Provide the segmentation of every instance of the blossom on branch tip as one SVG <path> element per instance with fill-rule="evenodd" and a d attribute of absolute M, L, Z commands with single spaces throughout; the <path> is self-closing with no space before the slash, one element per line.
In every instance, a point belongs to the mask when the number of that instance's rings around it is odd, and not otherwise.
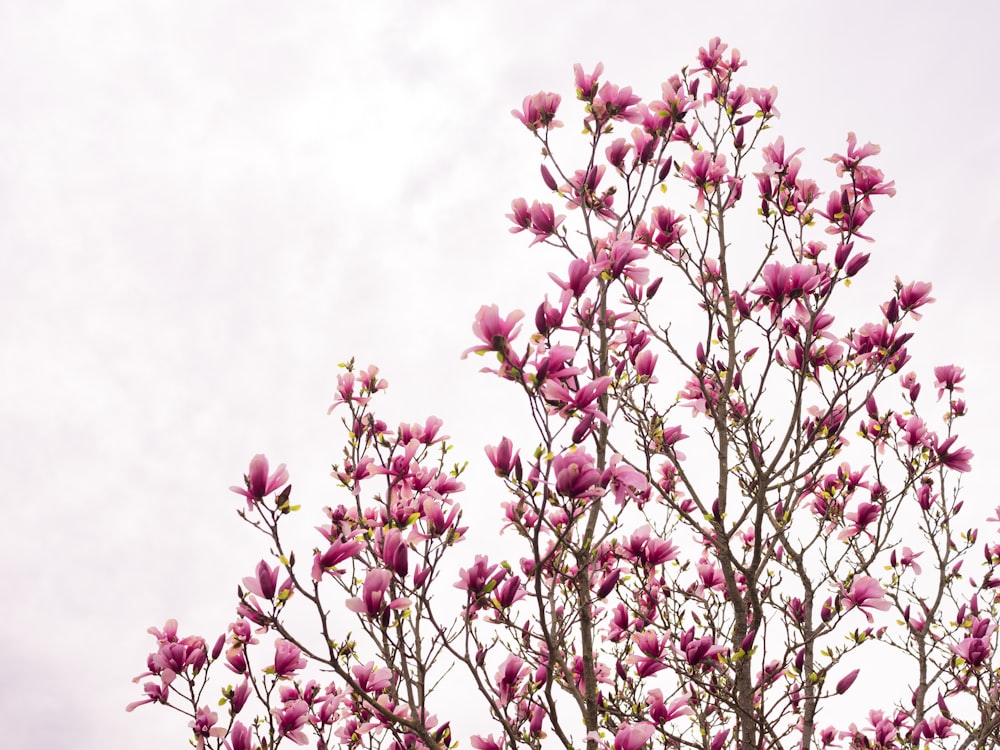
<path fill-rule="evenodd" d="M 246 488 L 231 486 L 230 490 L 247 498 L 248 506 L 252 508 L 254 503 L 262 500 L 266 496 L 280 488 L 288 482 L 289 476 L 284 463 L 280 464 L 269 476 L 269 464 L 267 458 L 262 454 L 256 454 L 251 461 L 248 474 L 244 477 Z"/>
<path fill-rule="evenodd" d="M 345 571 L 337 567 L 342 562 L 354 556 L 364 548 L 364 543 L 358 540 L 344 541 L 332 539 L 329 547 L 323 554 L 317 551 L 314 557 L 311 575 L 315 581 L 319 581 L 324 573 L 331 573 L 336 576 L 342 575 Z"/>
<path fill-rule="evenodd" d="M 514 339 L 520 331 L 520 326 L 516 324 L 524 317 L 524 313 L 519 310 L 514 311 L 504 318 L 500 316 L 498 305 L 482 305 L 473 324 L 473 333 L 485 344 L 468 348 L 462 355 L 463 359 L 471 353 L 484 353 L 492 351 L 504 354 L 508 351 L 510 341 Z"/>
<path fill-rule="evenodd" d="M 486 446 L 485 451 L 487 456 L 494 468 L 497 476 L 508 477 L 513 473 L 519 477 L 521 473 L 521 465 L 519 453 L 514 450 L 512 441 L 505 436 L 497 446 Z"/>
<path fill-rule="evenodd" d="M 518 119 L 530 130 L 536 131 L 540 128 L 544 129 L 561 127 L 562 123 L 554 118 L 562 97 L 558 94 L 541 91 L 532 96 L 526 96 L 523 101 L 521 111 L 511 109 L 511 114 Z"/>
<path fill-rule="evenodd" d="M 957 385 L 965 379 L 964 369 L 954 365 L 936 366 L 934 372 L 936 380 L 934 387 L 938 388 L 938 400 L 940 400 L 943 394 L 947 391 L 950 393 L 959 392 L 963 392 L 963 388 Z"/>
<path fill-rule="evenodd" d="M 855 681 L 860 672 L 860 669 L 855 669 L 839 680 L 836 686 L 835 691 L 838 695 L 846 692 Z"/>
<path fill-rule="evenodd" d="M 603 73 L 604 69 L 603 63 L 598 62 L 595 67 L 592 73 L 588 74 L 584 72 L 582 65 L 578 63 L 574 65 L 574 76 L 577 92 L 577 98 L 584 101 L 588 101 L 592 100 L 598 91 L 599 83 L 599 77 Z"/>
<path fill-rule="evenodd" d="M 349 599 L 345 602 L 345 606 L 352 611 L 373 618 L 377 616 L 383 611 L 385 594 L 392 580 L 392 573 L 386 569 L 373 569 L 368 571 L 362 587 L 362 596 Z M 409 600 L 405 598 L 397 598 L 389 603 L 389 609 L 402 609 L 409 605 Z"/>

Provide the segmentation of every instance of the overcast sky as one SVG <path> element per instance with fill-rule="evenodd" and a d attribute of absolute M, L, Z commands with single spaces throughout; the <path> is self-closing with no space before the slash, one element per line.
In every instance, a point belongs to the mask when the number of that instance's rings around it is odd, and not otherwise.
<path fill-rule="evenodd" d="M 572 64 L 605 62 L 608 77 L 649 98 L 713 36 L 720 35 L 747 57 L 746 84 L 779 86 L 780 132 L 789 144 L 807 147 L 807 163 L 828 187 L 834 178 L 821 158 L 842 149 L 848 129 L 884 148 L 878 163 L 899 189 L 875 216 L 869 307 L 886 298 L 894 276 L 934 281 L 937 304 L 928 310 L 912 349 L 925 378 L 934 364 L 964 365 L 971 413 L 961 432 L 978 457 L 966 487 L 969 504 L 991 509 L 997 502 L 988 477 L 998 412 L 992 378 L 996 360 L 996 239 L 1000 233 L 1000 137 L 995 28 L 986 2 L 686 3 L 507 2 L 70 2 L 6 0 L 0 4 L 0 428 L 6 490 L 0 549 L 6 579 L 0 621 L 0 722 L 7 747 L 174 748 L 186 741 L 185 721 L 155 708 L 124 714 L 151 643 L 144 629 L 178 616 L 183 631 L 215 637 L 232 618 L 236 583 L 262 555 L 235 517 L 236 498 L 228 492 L 257 451 L 288 464 L 299 500 L 314 512 L 337 497 L 328 473 L 340 440 L 336 419 L 326 417 L 340 360 L 379 363 L 391 385 L 385 408 L 390 422 L 441 415 L 460 455 L 479 462 L 484 444 L 515 428 L 514 396 L 458 355 L 471 344 L 470 320 L 483 302 L 533 309 L 548 283 L 544 271 L 564 264 L 507 232 L 510 198 L 540 196 L 537 146 L 508 111 L 540 88 L 560 92 L 572 108 Z M 498 515 L 498 489 L 473 472 L 464 504 L 488 523 Z"/>

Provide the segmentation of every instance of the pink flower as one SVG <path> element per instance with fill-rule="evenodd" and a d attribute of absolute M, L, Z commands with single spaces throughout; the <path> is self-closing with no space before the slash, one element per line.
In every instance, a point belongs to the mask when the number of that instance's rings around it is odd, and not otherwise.
<path fill-rule="evenodd" d="M 885 591 L 876 579 L 868 576 L 857 576 L 853 580 L 849 590 L 843 591 L 843 599 L 848 610 L 857 606 L 864 614 L 870 623 L 874 620 L 868 609 L 873 609 L 881 611 L 888 611 L 892 605 L 885 597 Z"/>
<path fill-rule="evenodd" d="M 556 478 L 555 483 L 556 492 L 571 498 L 577 498 L 593 496 L 602 493 L 602 489 L 599 485 L 602 473 L 595 467 L 592 457 L 583 449 L 556 455 L 552 460 L 551 466 Z"/>
<path fill-rule="evenodd" d="M 244 725 L 240 721 L 236 721 L 233 726 L 225 743 L 226 750 L 253 750 L 253 737 L 251 729 Z"/>
<path fill-rule="evenodd" d="M 524 317 L 524 313 L 519 310 L 512 311 L 506 318 L 501 318 L 498 305 L 483 305 L 477 313 L 473 326 L 473 332 L 485 344 L 468 348 L 462 355 L 463 359 L 471 353 L 484 353 L 492 351 L 503 353 L 507 352 L 510 340 L 515 339 L 521 328 L 516 324 Z"/>
<path fill-rule="evenodd" d="M 916 562 L 916 558 L 922 555 L 923 552 L 915 552 L 907 546 L 902 547 L 902 554 L 897 557 L 896 550 L 893 550 L 890 557 L 890 563 L 892 567 L 896 567 L 897 563 L 903 567 L 908 567 L 912 568 L 915 574 L 919 575 L 922 571 L 921 566 Z"/>
<path fill-rule="evenodd" d="M 250 462 L 249 473 L 244 478 L 246 489 L 235 486 L 229 487 L 232 491 L 247 497 L 248 507 L 252 508 L 254 502 L 258 502 L 288 482 L 289 476 L 284 464 L 280 464 L 270 476 L 268 475 L 269 465 L 267 458 L 262 454 L 256 454 Z"/>
<path fill-rule="evenodd" d="M 614 745 L 614 750 L 638 750 L 644 746 L 650 739 L 655 731 L 655 727 L 651 723 L 644 722 L 636 724 L 622 724 L 615 736 Z"/>
<path fill-rule="evenodd" d="M 749 92 L 754 102 L 757 106 L 762 114 L 769 115 L 779 116 L 780 112 L 773 106 L 776 99 L 778 92 L 774 85 L 767 89 L 761 88 L 751 88 Z"/>
<path fill-rule="evenodd" d="M 344 542 L 339 540 L 334 540 L 326 552 L 321 553 L 317 552 L 314 558 L 312 570 L 312 578 L 318 582 L 324 573 L 331 573 L 335 575 L 341 575 L 344 571 L 337 567 L 340 563 L 352 557 L 364 548 L 364 543 L 356 540 Z"/>
<path fill-rule="evenodd" d="M 197 745 L 198 750 L 202 750 L 205 745 L 205 739 L 211 737 L 219 738 L 226 736 L 226 728 L 219 726 L 215 726 L 218 720 L 218 715 L 206 706 L 202 706 L 197 711 L 194 718 L 188 725 L 191 728 L 197 739 Z"/>
<path fill-rule="evenodd" d="M 526 96 L 523 101 L 521 111 L 511 110 L 512 115 L 519 119 L 529 130 L 536 131 L 540 128 L 561 127 L 562 123 L 554 118 L 561 100 L 560 94 L 540 91 L 533 96 Z"/>
<path fill-rule="evenodd" d="M 384 533 L 381 556 L 386 566 L 401 578 L 406 576 L 408 572 L 408 546 L 398 528 L 393 528 Z"/>
<path fill-rule="evenodd" d="M 706 151 L 695 151 L 692 155 L 692 164 L 684 164 L 681 170 L 682 176 L 697 187 L 698 192 L 695 207 L 698 211 L 703 210 L 705 197 L 713 193 L 728 171 L 725 154 L 712 159 L 712 154 Z"/>
<path fill-rule="evenodd" d="M 935 299 L 929 296 L 932 288 L 932 284 L 928 282 L 912 282 L 906 285 L 901 285 L 897 277 L 896 283 L 899 290 L 897 294 L 899 307 L 903 310 L 911 313 L 914 319 L 919 320 L 922 316 L 915 311 L 924 305 L 935 302 Z"/>
<path fill-rule="evenodd" d="M 487 456 L 494 468 L 497 476 L 507 477 L 513 472 L 516 476 L 520 476 L 521 472 L 521 464 L 518 452 L 514 450 L 512 441 L 508 438 L 504 437 L 498 446 L 486 446 L 485 451 Z"/>
<path fill-rule="evenodd" d="M 392 682 L 393 674 L 392 670 L 385 668 L 376 668 L 374 662 L 370 661 L 363 665 L 356 665 L 352 667 L 352 673 L 362 690 L 367 693 L 377 693 L 391 686 Z"/>
<path fill-rule="evenodd" d="M 301 729 L 308 722 L 309 705 L 305 700 L 297 699 L 281 707 L 272 709 L 271 713 L 277 720 L 278 732 L 281 737 L 285 737 L 300 745 L 306 745 L 309 741 L 308 736 Z"/>
<path fill-rule="evenodd" d="M 586 74 L 581 64 L 578 63 L 574 65 L 574 75 L 578 99 L 585 101 L 591 101 L 597 92 L 599 84 L 598 79 L 604 69 L 603 63 L 598 62 L 592 73 Z"/>
<path fill-rule="evenodd" d="M 987 660 L 990 654 L 990 644 L 988 638 L 971 637 L 965 639 L 956 646 L 952 645 L 950 649 L 972 667 L 978 667 L 984 664 Z"/>
<path fill-rule="evenodd" d="M 957 439 L 957 435 L 953 435 L 938 446 L 936 435 L 935 438 L 935 450 L 937 454 L 937 459 L 939 463 L 955 471 L 962 472 L 966 472 L 971 471 L 971 460 L 975 454 L 969 449 L 964 447 L 952 450 L 952 446 Z"/>
<path fill-rule="evenodd" d="M 689 706 L 690 696 L 684 695 L 671 702 L 668 707 L 664 703 L 661 689 L 653 688 L 647 695 L 646 702 L 649 706 L 649 715 L 656 723 L 661 725 L 683 715 L 690 715 L 694 712 Z"/>
<path fill-rule="evenodd" d="M 938 399 L 939 401 L 946 390 L 950 393 L 957 392 L 963 392 L 963 388 L 959 387 L 957 384 L 964 380 L 965 376 L 963 368 L 952 365 L 936 366 L 934 372 L 936 380 L 935 387 L 938 388 Z"/>
<path fill-rule="evenodd" d="M 362 596 L 350 599 L 345 602 L 345 606 L 352 611 L 370 617 L 375 617 L 382 611 L 384 596 L 392 580 L 392 573 L 385 569 L 374 569 L 369 571 L 362 587 Z M 409 604 L 409 599 L 399 598 L 389 603 L 390 608 L 397 609 L 403 608 Z"/>
<path fill-rule="evenodd" d="M 845 516 L 846 520 L 852 521 L 853 525 L 845 529 L 838 535 L 838 539 L 844 540 L 855 536 L 864 531 L 868 525 L 877 519 L 881 513 L 881 509 L 879 505 L 871 503 L 862 502 L 858 506 L 856 510 L 846 513 Z"/>
<path fill-rule="evenodd" d="M 277 639 L 275 643 L 275 655 L 274 662 L 267 671 L 279 677 L 290 677 L 298 670 L 306 667 L 307 661 L 302 655 L 301 651 L 295 644 L 283 639 Z"/>
<path fill-rule="evenodd" d="M 278 589 L 277 580 L 280 569 L 279 565 L 271 567 L 262 559 L 257 565 L 255 577 L 245 577 L 242 581 L 247 590 L 256 595 L 268 600 L 273 600 Z M 291 588 L 291 582 L 289 578 L 281 587 L 283 590 Z"/>
<path fill-rule="evenodd" d="M 130 703 L 126 708 L 126 712 L 131 712 L 139 706 L 151 703 L 161 703 L 166 704 L 168 700 L 170 690 L 169 685 L 161 682 L 154 682 L 150 681 L 143 684 L 143 688 L 147 698 Z"/>
<path fill-rule="evenodd" d="M 861 161 L 869 156 L 880 154 L 880 146 L 869 143 L 860 148 L 857 147 L 857 138 L 854 132 L 848 132 L 848 148 L 847 155 L 835 154 L 825 160 L 836 165 L 838 176 L 843 176 L 845 171 L 852 171 L 859 165 Z"/>
<path fill-rule="evenodd" d="M 633 94 L 631 87 L 621 87 L 606 81 L 599 89 L 590 106 L 591 111 L 598 124 L 603 126 L 610 120 L 632 120 L 635 110 L 635 105 L 641 100 L 638 95 Z"/>

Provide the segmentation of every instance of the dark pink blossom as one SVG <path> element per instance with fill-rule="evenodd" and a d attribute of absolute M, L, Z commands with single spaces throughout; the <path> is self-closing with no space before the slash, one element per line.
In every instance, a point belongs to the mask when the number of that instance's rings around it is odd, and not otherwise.
<path fill-rule="evenodd" d="M 551 462 L 552 470 L 555 475 L 555 491 L 570 498 L 590 497 L 602 493 L 604 489 L 599 486 L 601 472 L 595 467 L 593 459 L 585 450 L 580 449 L 556 455 Z"/>
<path fill-rule="evenodd" d="M 342 575 L 345 571 L 336 566 L 354 556 L 364 548 L 364 543 L 358 540 L 342 541 L 336 539 L 331 541 L 329 548 L 323 553 L 317 552 L 314 556 L 312 571 L 312 578 L 318 582 L 324 573 L 330 573 L 336 576 Z"/>
<path fill-rule="evenodd" d="M 473 326 L 473 333 L 485 344 L 468 348 L 462 355 L 463 359 L 471 353 L 483 353 L 493 351 L 501 353 L 507 352 L 510 341 L 514 339 L 520 331 L 520 326 L 516 324 L 524 317 L 524 313 L 519 310 L 514 311 L 504 318 L 500 316 L 498 305 L 483 305 L 477 313 Z"/>
<path fill-rule="evenodd" d="M 362 596 L 349 599 L 344 603 L 351 611 L 371 617 L 375 617 L 381 613 L 384 605 L 384 596 L 392 580 L 392 573 L 385 569 L 372 569 L 367 574 L 362 587 Z M 400 609 L 409 605 L 409 600 L 404 598 L 398 598 L 389 603 L 389 608 Z"/>
<path fill-rule="evenodd" d="M 305 668 L 307 661 L 296 645 L 284 639 L 277 639 L 275 643 L 275 652 L 274 661 L 268 671 L 279 677 L 289 677 L 299 670 Z"/>
<path fill-rule="evenodd" d="M 582 65 L 578 63 L 574 65 L 574 76 L 577 93 L 577 98 L 584 101 L 589 101 L 593 99 L 598 90 L 600 76 L 604 70 L 603 63 L 598 62 L 592 73 L 588 74 L 584 72 Z"/>
<path fill-rule="evenodd" d="M 640 97 L 632 92 L 632 87 L 620 87 L 607 81 L 601 86 L 591 102 L 590 107 L 593 116 L 600 128 L 612 120 L 631 120 L 635 112 L 635 105 L 640 101 Z"/>
<path fill-rule="evenodd" d="M 381 555 L 383 561 L 388 568 L 401 578 L 406 576 L 408 572 L 408 546 L 398 528 L 392 528 L 385 532 L 383 536 Z"/>
<path fill-rule="evenodd" d="M 860 669 L 855 669 L 839 680 L 834 691 L 838 694 L 843 694 L 852 686 L 860 672 Z"/>
<path fill-rule="evenodd" d="M 247 497 L 248 507 L 252 507 L 254 502 L 258 502 L 287 483 L 289 476 L 284 464 L 280 464 L 269 476 L 269 464 L 267 458 L 262 454 L 256 454 L 251 461 L 248 474 L 243 477 L 247 488 L 231 486 L 230 490 Z"/>
<path fill-rule="evenodd" d="M 236 721 L 231 729 L 225 742 L 225 746 L 226 750 L 253 750 L 253 734 L 251 729 L 240 722 Z"/>
<path fill-rule="evenodd" d="M 952 645 L 949 647 L 955 654 L 963 659 L 966 663 L 975 668 L 983 665 L 987 660 L 991 651 L 990 643 L 988 638 L 974 637 L 966 638 L 957 645 Z"/>
<path fill-rule="evenodd" d="M 778 92 L 774 85 L 769 88 L 751 88 L 749 91 L 751 97 L 761 113 L 767 116 L 771 115 L 780 117 L 780 113 L 774 105 Z"/>
<path fill-rule="evenodd" d="M 692 155 L 692 163 L 681 166 L 681 173 L 682 177 L 692 183 L 697 189 L 697 199 L 694 207 L 699 211 L 703 210 L 706 197 L 712 195 L 728 172 L 725 155 L 720 155 L 714 158 L 711 153 L 704 151 L 695 151 Z"/>
<path fill-rule="evenodd" d="M 196 738 L 196 744 L 197 750 L 202 750 L 205 746 L 205 740 L 209 738 L 218 738 L 226 736 L 226 729 L 220 726 L 216 726 L 218 719 L 218 714 L 214 712 L 207 706 L 203 706 L 198 708 L 193 720 L 188 725 L 192 730 Z"/>
<path fill-rule="evenodd" d="M 273 600 L 278 589 L 278 577 L 280 566 L 271 567 L 262 559 L 256 567 L 256 576 L 243 578 L 243 584 L 249 592 L 268 600 Z M 291 580 L 287 580 L 281 587 L 285 591 L 290 590 Z"/>
<path fill-rule="evenodd" d="M 485 451 L 487 456 L 494 468 L 497 476 L 507 477 L 514 473 L 519 476 L 521 472 L 521 465 L 519 453 L 513 449 L 512 441 L 505 436 L 497 446 L 486 446 Z"/>
<path fill-rule="evenodd" d="M 963 388 L 957 385 L 965 379 L 964 369 L 954 365 L 936 366 L 934 372 L 936 380 L 934 387 L 938 388 L 938 401 L 946 391 L 950 394 L 956 392 L 963 392 Z"/>
<path fill-rule="evenodd" d="M 561 127 L 562 123 L 554 118 L 561 100 L 560 94 L 539 91 L 536 95 L 525 97 L 522 104 L 522 110 L 511 110 L 511 114 L 518 119 L 530 130 L 536 131 L 540 128 L 546 129 L 557 127 Z"/>
<path fill-rule="evenodd" d="M 971 471 L 971 460 L 975 454 L 969 449 L 965 447 L 953 449 L 952 447 L 957 439 L 957 435 L 953 435 L 938 445 L 936 435 L 934 439 L 937 458 L 939 463 L 955 471 L 962 472 L 967 472 Z"/>

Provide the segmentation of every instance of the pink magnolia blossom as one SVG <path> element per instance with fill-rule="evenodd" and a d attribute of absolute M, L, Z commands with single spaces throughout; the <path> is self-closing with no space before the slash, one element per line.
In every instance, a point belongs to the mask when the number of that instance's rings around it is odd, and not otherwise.
<path fill-rule="evenodd" d="M 635 724 L 625 724 L 621 725 L 615 736 L 614 743 L 614 750 L 640 750 L 650 739 L 655 731 L 655 726 L 646 722 Z"/>
<path fill-rule="evenodd" d="M 363 665 L 354 665 L 351 669 L 353 676 L 363 691 L 374 694 L 382 691 L 390 687 L 393 681 L 393 671 L 385 667 L 377 668 L 374 662 L 370 661 Z"/>
<path fill-rule="evenodd" d="M 365 547 L 363 542 L 356 540 L 348 541 L 332 540 L 330 545 L 325 552 L 315 552 L 311 574 L 315 581 L 320 581 L 324 573 L 330 573 L 336 576 L 342 575 L 345 571 L 338 567 L 339 564 L 353 557 Z"/>
<path fill-rule="evenodd" d="M 863 160 L 869 156 L 880 154 L 880 147 L 870 142 L 859 148 L 857 145 L 857 138 L 854 132 L 849 132 L 847 137 L 848 139 L 848 148 L 847 155 L 835 154 L 825 160 L 836 165 L 838 176 L 842 176 L 847 171 L 853 171 Z"/>
<path fill-rule="evenodd" d="M 258 564 L 256 570 L 256 576 L 243 578 L 243 584 L 249 592 L 268 600 L 273 600 L 278 590 L 278 575 L 281 570 L 280 566 L 271 567 L 262 559 Z M 291 580 L 287 578 L 280 588 L 287 593 L 291 590 Z"/>
<path fill-rule="evenodd" d="M 132 702 L 126 707 L 126 711 L 131 712 L 136 708 L 140 706 L 152 703 L 167 703 L 170 695 L 170 689 L 169 685 L 161 682 L 156 682 L 150 681 L 143 684 L 143 689 L 146 695 L 146 698 Z"/>
<path fill-rule="evenodd" d="M 373 618 L 380 614 L 383 610 L 385 594 L 393 578 L 392 573 L 386 569 L 379 568 L 370 570 L 367 574 L 363 585 L 361 597 L 350 598 L 345 602 L 345 606 L 352 611 Z M 397 598 L 389 603 L 389 607 L 393 609 L 401 609 L 409 605 L 409 600 L 404 598 Z"/>
<path fill-rule="evenodd" d="M 483 305 L 477 313 L 473 326 L 473 333 L 485 344 L 468 348 L 462 355 L 463 359 L 471 353 L 484 353 L 492 351 L 503 353 L 507 352 L 510 341 L 516 337 L 520 330 L 519 321 L 524 317 L 524 313 L 517 309 L 504 318 L 500 316 L 498 305 Z"/>
<path fill-rule="evenodd" d="M 991 652 L 990 642 L 988 638 L 974 637 L 966 638 L 957 645 L 950 645 L 950 649 L 972 667 L 980 667 L 985 663 Z"/>
<path fill-rule="evenodd" d="M 597 92 L 599 84 L 599 78 L 604 70 L 604 64 L 598 61 L 592 73 L 588 74 L 584 72 L 582 65 L 578 63 L 574 65 L 574 76 L 577 92 L 578 99 L 585 101 L 591 101 Z"/>
<path fill-rule="evenodd" d="M 497 446 L 487 446 L 485 450 L 487 457 L 494 468 L 497 476 L 507 477 L 514 473 L 519 477 L 521 473 L 521 465 L 519 453 L 514 450 L 512 441 L 505 436 Z"/>
<path fill-rule="evenodd" d="M 893 550 L 890 557 L 890 563 L 892 567 L 896 567 L 897 563 L 903 567 L 910 567 L 917 575 L 921 574 L 922 570 L 921 566 L 916 562 L 916 558 L 924 554 L 923 552 L 914 552 L 909 546 L 903 546 L 900 555 L 897 556 L 896 550 Z"/>
<path fill-rule="evenodd" d="M 963 388 L 957 385 L 965 379 L 964 369 L 954 365 L 936 366 L 934 372 L 936 381 L 934 387 L 938 388 L 938 401 L 946 391 L 950 393 L 957 392 L 963 392 Z"/>
<path fill-rule="evenodd" d="M 885 597 L 885 591 L 876 579 L 868 576 L 856 576 L 853 580 L 849 589 L 841 591 L 847 609 L 857 608 L 863 612 L 870 623 L 874 618 L 868 610 L 872 609 L 882 611 L 886 611 L 891 608 L 891 604 Z"/>
<path fill-rule="evenodd" d="M 551 464 L 555 479 L 555 490 L 559 493 L 571 498 L 591 497 L 602 493 L 603 489 L 600 485 L 602 473 L 595 467 L 593 458 L 583 449 L 559 454 L 554 457 Z"/>
<path fill-rule="evenodd" d="M 253 734 L 251 729 L 237 720 L 230 731 L 225 743 L 226 750 L 253 750 Z"/>
<path fill-rule="evenodd" d="M 202 750 L 205 746 L 205 740 L 209 738 L 218 738 L 226 736 L 226 729 L 220 726 L 216 726 L 218 719 L 218 714 L 212 711 L 206 705 L 198 708 L 193 720 L 188 725 L 192 730 L 196 738 L 196 746 L 198 750 Z"/>
<path fill-rule="evenodd" d="M 262 454 L 256 454 L 251 461 L 248 474 L 244 477 L 246 488 L 231 486 L 230 490 L 247 497 L 248 507 L 252 508 L 254 503 L 260 501 L 266 496 L 277 490 L 288 482 L 289 476 L 284 464 L 280 464 L 269 476 L 269 464 L 267 458 Z"/>
<path fill-rule="evenodd" d="M 280 678 L 293 676 L 295 672 L 306 667 L 307 661 L 296 645 L 284 639 L 277 639 L 275 643 L 275 651 L 274 662 L 268 670 Z"/>
<path fill-rule="evenodd" d="M 962 472 L 966 472 L 971 471 L 971 460 L 975 454 L 969 449 L 965 447 L 955 449 L 951 448 L 957 439 L 957 435 L 953 435 L 938 445 L 936 436 L 934 442 L 937 455 L 937 459 L 939 463 L 955 471 Z"/>
<path fill-rule="evenodd" d="M 542 129 L 561 127 L 562 123 L 554 118 L 561 100 L 560 94 L 541 91 L 532 96 L 526 96 L 523 101 L 521 110 L 511 110 L 511 114 L 522 122 L 529 130 L 536 131 Z"/>
<path fill-rule="evenodd" d="M 668 706 L 664 702 L 662 692 L 658 687 L 648 691 L 646 702 L 649 707 L 650 718 L 658 724 L 662 725 L 678 717 L 694 714 L 689 705 L 690 696 L 685 694 L 674 700 Z"/>
<path fill-rule="evenodd" d="M 611 120 L 633 120 L 635 113 L 635 105 L 639 103 L 640 97 L 632 92 L 632 87 L 620 87 L 607 81 L 599 88 L 590 105 L 591 112 L 599 127 L 604 125 Z"/>
<path fill-rule="evenodd" d="M 287 738 L 299 745 L 306 745 L 310 740 L 302 729 L 308 723 L 309 705 L 305 700 L 299 699 L 277 708 L 273 708 L 271 713 L 277 720 L 277 727 L 279 735 Z"/>
<path fill-rule="evenodd" d="M 692 162 L 682 166 L 681 173 L 682 177 L 692 183 L 697 189 L 697 199 L 695 205 L 696 210 L 701 212 L 704 208 L 705 198 L 713 194 L 728 172 L 725 155 L 720 155 L 714 158 L 708 151 L 695 151 L 692 155 Z"/>

